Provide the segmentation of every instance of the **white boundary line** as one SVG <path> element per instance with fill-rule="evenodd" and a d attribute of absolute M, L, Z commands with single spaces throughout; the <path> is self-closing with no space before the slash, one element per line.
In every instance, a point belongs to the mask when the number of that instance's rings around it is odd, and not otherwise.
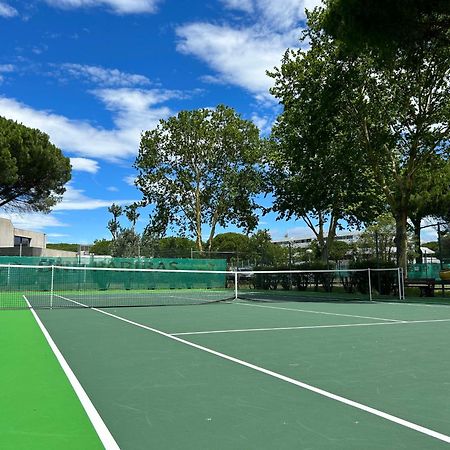
<path fill-rule="evenodd" d="M 369 316 L 353 315 L 351 314 L 335 313 L 318 311 L 302 309 L 281 307 L 274 306 L 262 305 L 250 303 L 245 303 L 237 302 L 236 305 L 245 306 L 265 308 L 293 311 L 310 313 L 315 314 L 338 316 L 358 318 L 377 320 L 381 320 L 391 322 L 404 322 L 401 320 Z"/>
<path fill-rule="evenodd" d="M 107 450 L 121 450 L 101 417 L 82 386 L 65 359 L 42 322 L 30 304 L 26 296 L 24 294 L 23 296 L 37 323 L 48 343 L 74 390 L 102 443 Z"/>
<path fill-rule="evenodd" d="M 92 310 L 124 322 L 155 333 L 166 337 L 170 339 L 205 352 L 254 370 L 320 395 L 382 418 L 402 426 L 445 442 L 450 443 L 450 436 L 435 431 L 385 412 L 332 393 L 319 388 L 272 371 L 245 361 L 194 343 L 172 335 L 162 331 L 125 318 L 97 308 L 91 308 Z M 88 307 L 88 306 L 78 302 L 74 302 L 81 306 Z M 74 301 L 61 296 L 64 300 Z"/>
<path fill-rule="evenodd" d="M 171 333 L 172 336 L 192 335 L 215 334 L 227 333 L 250 332 L 272 331 L 293 330 L 312 329 L 335 328 L 357 327 L 387 325 L 397 325 L 410 324 L 423 323 L 446 322 L 450 322 L 450 318 L 446 319 L 438 319 L 420 320 L 408 321 L 386 322 L 359 323 L 351 324 L 322 325 L 282 327 L 262 328 L 237 329 L 217 330 L 204 331 L 184 332 Z"/>

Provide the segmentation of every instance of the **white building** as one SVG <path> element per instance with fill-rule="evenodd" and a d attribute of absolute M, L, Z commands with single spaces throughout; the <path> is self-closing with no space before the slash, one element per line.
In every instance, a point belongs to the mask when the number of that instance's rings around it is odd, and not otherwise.
<path fill-rule="evenodd" d="M 76 252 L 62 251 L 61 250 L 47 249 L 47 239 L 45 233 L 15 228 L 10 220 L 6 218 L 0 218 L 0 255 L 5 256 L 37 256 L 60 257 L 73 257 L 77 255 Z"/>
<path fill-rule="evenodd" d="M 285 237 L 285 238 L 273 241 L 274 243 L 285 246 L 289 246 L 290 245 L 294 248 L 306 248 L 310 246 L 312 242 L 317 239 L 314 237 Z M 361 231 L 354 231 L 336 235 L 335 239 L 343 241 L 350 244 L 357 241 L 361 235 Z"/>

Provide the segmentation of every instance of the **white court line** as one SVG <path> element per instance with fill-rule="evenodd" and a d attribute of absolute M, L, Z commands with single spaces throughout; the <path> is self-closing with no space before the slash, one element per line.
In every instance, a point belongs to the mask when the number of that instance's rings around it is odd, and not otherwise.
<path fill-rule="evenodd" d="M 311 310 L 291 308 L 272 306 L 255 304 L 251 303 L 242 303 L 238 302 L 233 304 L 244 306 L 256 307 L 283 310 L 302 312 L 317 314 L 327 315 L 348 317 L 368 319 L 388 321 L 391 322 L 404 322 L 401 320 L 387 318 L 383 318 L 371 316 L 365 316 L 348 314 L 317 311 Z"/>
<path fill-rule="evenodd" d="M 135 326 L 155 333 L 166 337 L 170 339 L 197 349 L 262 373 L 323 396 L 387 420 L 410 429 L 448 443 L 450 443 L 450 436 L 435 431 L 385 412 L 332 393 L 319 388 L 272 371 L 245 361 L 197 344 L 148 326 L 139 323 L 97 308 L 90 309 L 105 315 Z M 88 306 L 65 297 L 57 295 L 61 298 L 78 304 L 81 306 L 88 308 Z"/>
<path fill-rule="evenodd" d="M 120 450 L 120 448 L 111 434 L 109 430 L 93 404 L 79 381 L 75 375 L 57 346 L 42 322 L 30 304 L 26 296 L 23 295 L 24 298 L 44 336 L 73 388 L 85 411 L 106 450 Z"/>
<path fill-rule="evenodd" d="M 450 318 L 446 319 L 440 319 L 418 320 L 408 321 L 386 322 L 377 322 L 365 323 L 347 324 L 325 325 L 303 326 L 280 327 L 264 328 L 233 329 L 223 330 L 196 331 L 192 332 L 185 332 L 169 333 L 174 336 L 191 335 L 216 334 L 227 333 L 249 332 L 272 331 L 293 330 L 312 329 L 335 328 L 357 327 L 387 325 L 397 325 L 410 324 L 423 323 L 446 322 L 450 322 Z"/>

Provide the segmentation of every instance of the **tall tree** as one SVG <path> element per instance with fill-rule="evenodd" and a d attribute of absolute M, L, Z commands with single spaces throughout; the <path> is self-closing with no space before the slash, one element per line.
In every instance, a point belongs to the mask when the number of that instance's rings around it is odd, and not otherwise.
<path fill-rule="evenodd" d="M 65 190 L 64 185 L 71 179 L 71 168 L 69 158 L 64 157 L 60 149 L 53 145 L 46 134 L 36 129 L 32 129 L 11 120 L 0 117 L 0 207 L 16 209 L 48 212 L 61 198 Z"/>
<path fill-rule="evenodd" d="M 309 50 L 287 51 L 283 58 L 281 67 L 268 75 L 275 79 L 275 86 L 272 91 L 284 108 L 272 131 L 272 150 L 270 160 L 270 179 L 275 198 L 273 209 L 278 212 L 280 217 L 295 217 L 303 219 L 316 236 L 321 260 L 327 260 L 337 231 L 343 220 L 352 225 L 358 225 L 363 221 L 369 221 L 377 215 L 382 207 L 381 197 L 374 183 L 370 166 L 363 154 L 352 149 L 352 136 L 346 131 L 355 123 L 349 124 L 345 108 L 352 93 L 348 89 L 354 75 L 348 71 L 345 61 L 339 61 L 337 46 L 320 29 L 320 16 L 317 12 L 309 15 L 310 29 L 303 35 L 302 42 L 310 42 Z"/>
<path fill-rule="evenodd" d="M 324 23 L 325 30 L 342 42 L 347 50 L 354 51 L 361 51 L 367 47 L 378 50 L 381 56 L 389 58 L 394 58 L 398 48 L 409 51 L 411 55 L 417 48 L 422 46 L 424 42 L 433 42 L 433 44 L 446 45 L 450 44 L 450 2 L 446 0 L 328 0 Z"/>
<path fill-rule="evenodd" d="M 416 261 L 418 263 L 422 263 L 421 248 L 421 225 L 424 218 L 432 216 L 441 221 L 445 220 L 445 216 L 450 214 L 450 161 L 435 156 L 434 158 L 430 158 L 430 163 L 423 167 L 417 174 L 413 192 L 411 196 L 409 216 L 414 228 Z"/>
<path fill-rule="evenodd" d="M 110 232 L 111 232 L 113 241 L 116 240 L 119 233 L 121 229 L 119 221 L 119 217 L 122 215 L 123 211 L 122 207 L 119 205 L 113 203 L 109 208 L 108 206 L 108 212 L 110 212 L 113 216 L 113 217 L 108 223 L 107 227 Z"/>
<path fill-rule="evenodd" d="M 143 133 L 139 153 L 134 166 L 140 171 L 135 185 L 143 192 L 142 205 L 154 204 L 154 211 L 151 216 L 150 229 L 157 233 L 164 233 L 169 226 L 176 228 L 179 234 L 194 236 L 198 250 L 203 251 L 203 228 L 207 226 L 210 230 L 206 247 L 211 248 L 217 226 L 237 225 L 247 231 L 253 230 L 257 224 L 257 206 L 254 196 L 262 190 L 262 178 L 258 165 L 261 161 L 261 143 L 257 127 L 251 122 L 243 119 L 231 108 L 220 105 L 215 110 L 203 109 L 181 112 L 176 116 L 161 121 L 155 129 Z"/>
<path fill-rule="evenodd" d="M 329 51 L 320 44 L 328 39 L 322 30 L 321 12 L 317 11 L 310 15 L 308 36 L 311 40 L 311 49 L 306 56 L 302 53 L 290 57 L 288 62 L 301 67 L 304 61 L 318 49 L 314 61 L 309 62 L 311 67 L 319 63 L 338 71 L 339 78 L 346 81 L 336 85 L 336 76 L 322 76 L 317 91 L 320 99 L 331 99 L 334 104 L 338 98 L 339 110 L 323 116 L 323 122 L 333 124 L 333 136 L 346 144 L 347 153 L 341 152 L 341 157 L 356 163 L 351 166 L 363 172 L 341 171 L 338 157 L 334 162 L 337 174 L 341 174 L 345 183 L 356 175 L 356 184 L 347 186 L 349 191 L 361 180 L 360 175 L 367 176 L 375 182 L 376 190 L 383 195 L 396 222 L 396 241 L 398 264 L 405 268 L 407 263 L 407 219 L 411 209 L 411 201 L 418 174 L 434 158 L 447 158 L 449 154 L 450 98 L 450 47 L 428 45 L 415 55 L 416 65 L 412 68 L 408 53 L 399 50 L 394 60 L 387 66 L 374 66 L 372 54 L 367 52 L 354 56 L 348 56 L 338 51 L 336 42 L 330 41 L 335 51 Z M 293 78 L 288 91 L 293 99 L 293 106 L 285 102 L 285 110 L 296 112 L 295 103 L 306 85 L 315 84 L 317 77 L 327 73 L 322 70 L 317 73 L 308 71 L 292 76 L 292 71 L 283 68 L 279 75 L 281 80 Z M 316 159 L 312 159 L 320 169 L 325 186 L 332 181 L 332 172 L 322 169 L 321 164 L 327 163 L 329 150 L 325 155 L 316 150 Z M 322 110 L 316 104 L 314 93 L 308 93 L 305 101 L 306 107 L 311 101 L 313 113 Z M 293 134 L 293 141 L 304 138 Z M 325 191 L 320 197 L 329 198 Z M 318 184 L 319 190 L 324 188 Z"/>

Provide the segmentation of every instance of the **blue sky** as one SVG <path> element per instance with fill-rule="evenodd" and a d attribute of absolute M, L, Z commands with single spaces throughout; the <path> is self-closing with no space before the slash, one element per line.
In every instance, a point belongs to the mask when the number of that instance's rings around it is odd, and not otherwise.
<path fill-rule="evenodd" d="M 71 160 L 74 174 L 62 201 L 51 214 L 0 214 L 11 218 L 17 227 L 42 230 L 47 233 L 49 242 L 68 242 L 89 243 L 96 239 L 109 237 L 106 225 L 110 217 L 107 208 L 113 201 L 124 205 L 140 199 L 140 192 L 132 185 L 136 172 L 132 167 L 138 148 L 141 131 L 155 128 L 159 119 L 168 117 L 181 110 L 215 106 L 224 103 L 236 109 L 243 117 L 254 121 L 266 134 L 280 109 L 268 92 L 272 80 L 264 72 L 278 65 L 286 47 L 296 47 L 305 18 L 304 7 L 312 8 L 318 1 L 278 0 L 223 0 L 191 1 L 159 0 L 54 0 L 28 1 L 0 0 L 0 115 L 43 130 Z M 304 224 L 294 222 L 279 222 L 272 216 L 262 217 L 259 228 L 268 228 L 274 238 L 307 233 Z M 146 225 L 149 211 L 143 211 L 139 223 L 141 229 Z"/>
<path fill-rule="evenodd" d="M 265 71 L 279 65 L 284 50 L 298 46 L 298 39 L 305 24 L 305 8 L 312 9 L 320 0 L 32 0 L 28 1 L 0 0 L 0 115 L 43 130 L 64 153 L 71 158 L 73 173 L 64 198 L 51 214 L 0 214 L 11 218 L 17 227 L 47 232 L 49 242 L 91 243 L 95 239 L 110 238 L 106 226 L 110 218 L 107 207 L 113 202 L 125 205 L 140 199 L 140 192 L 132 185 L 136 172 L 132 166 L 137 153 L 141 132 L 155 127 L 159 120 L 175 114 L 181 110 L 215 106 L 221 102 L 234 108 L 245 118 L 254 121 L 263 134 L 268 132 L 280 108 L 268 92 L 272 82 Z M 302 221 L 276 221 L 272 214 L 262 218 L 259 227 L 270 231 L 274 238 L 312 235 Z M 148 220 L 148 212 L 143 210 L 138 226 L 143 230 Z"/>

